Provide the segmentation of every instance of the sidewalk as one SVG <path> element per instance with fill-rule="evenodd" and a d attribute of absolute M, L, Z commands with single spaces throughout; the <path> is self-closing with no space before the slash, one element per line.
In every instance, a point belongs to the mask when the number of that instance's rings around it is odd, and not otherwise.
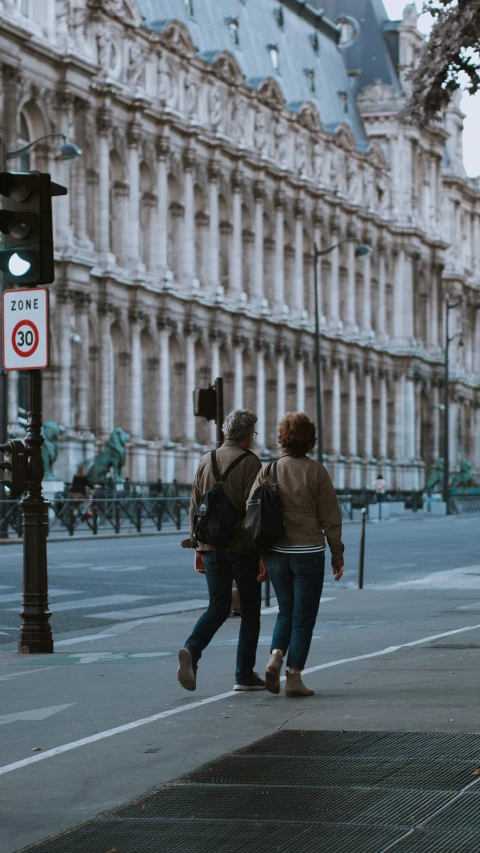
<path fill-rule="evenodd" d="M 480 800 L 475 770 L 480 764 L 478 704 L 478 655 L 480 647 L 480 579 L 472 571 L 471 588 L 459 590 L 360 591 L 326 587 L 304 680 L 317 691 L 311 699 L 288 700 L 263 692 L 238 695 L 231 690 L 238 620 L 228 620 L 201 661 L 197 693 L 185 694 L 175 680 L 175 653 L 194 622 L 195 614 L 181 614 L 114 626 L 56 642 L 56 655 L 22 658 L 10 651 L 0 655 L 0 680 L 6 681 L 2 714 L 9 716 L 9 725 L 0 725 L 3 786 L 0 849 L 5 853 L 22 850 L 40 853 L 181 853 L 241 853 L 280 851 L 287 853 L 383 853 L 390 849 L 404 853 L 474 853 L 480 849 Z M 263 616 L 258 662 L 259 671 L 267 654 L 275 614 Z"/>

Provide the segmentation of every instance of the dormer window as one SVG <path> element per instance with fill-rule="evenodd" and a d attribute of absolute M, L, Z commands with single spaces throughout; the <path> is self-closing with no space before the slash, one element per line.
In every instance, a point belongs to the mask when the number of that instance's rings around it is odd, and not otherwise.
<path fill-rule="evenodd" d="M 315 74 L 314 70 L 309 68 L 304 68 L 304 72 L 307 78 L 309 86 L 311 92 L 315 92 Z"/>
<path fill-rule="evenodd" d="M 348 95 L 346 91 L 340 90 L 337 93 L 342 103 L 344 112 L 347 113 L 348 111 Z"/>
<path fill-rule="evenodd" d="M 187 13 L 190 17 L 194 17 L 194 0 L 184 0 Z"/>
<path fill-rule="evenodd" d="M 284 30 L 285 21 L 283 8 L 284 7 L 280 6 L 274 10 L 274 15 L 276 19 L 278 25 L 280 29 Z"/>
<path fill-rule="evenodd" d="M 320 47 L 318 35 L 316 32 L 315 32 L 310 35 L 310 39 L 311 43 L 314 53 L 318 55 Z"/>
<path fill-rule="evenodd" d="M 29 0 L 20 0 L 19 5 L 19 9 L 20 13 L 26 17 L 28 17 L 30 12 L 30 4 Z"/>
<path fill-rule="evenodd" d="M 228 19 L 228 23 L 229 31 L 232 42 L 235 46 L 239 46 L 239 22 L 237 18 L 233 19 Z"/>
<path fill-rule="evenodd" d="M 360 26 L 358 22 L 355 18 L 345 15 L 341 15 L 335 21 L 337 28 L 340 32 L 339 47 L 343 48 L 348 47 L 355 41 L 360 31 Z"/>
<path fill-rule="evenodd" d="M 277 73 L 279 70 L 279 50 L 277 45 L 267 45 L 267 49 L 268 49 L 273 70 Z"/>

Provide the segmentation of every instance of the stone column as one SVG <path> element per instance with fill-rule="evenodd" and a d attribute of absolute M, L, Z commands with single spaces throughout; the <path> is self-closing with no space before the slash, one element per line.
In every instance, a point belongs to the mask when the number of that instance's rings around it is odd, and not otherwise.
<path fill-rule="evenodd" d="M 335 248 L 330 254 L 330 271 L 329 294 L 329 321 L 332 326 L 336 327 L 340 318 L 339 315 L 339 307 L 340 303 L 339 296 L 339 249 Z M 331 222 L 331 241 L 332 245 L 338 242 L 340 238 L 339 233 L 339 221 L 337 216 L 333 216 Z"/>
<path fill-rule="evenodd" d="M 371 330 L 372 323 L 371 322 L 371 256 L 365 256 L 362 261 L 362 329 L 364 333 L 369 334 Z M 372 235 L 368 231 L 364 236 L 364 240 L 368 245 L 372 245 Z"/>
<path fill-rule="evenodd" d="M 442 267 L 437 263 L 433 263 L 431 267 L 431 278 L 430 297 L 431 301 L 430 320 L 430 342 L 433 348 L 438 348 L 439 342 L 438 304 L 439 284 Z"/>
<path fill-rule="evenodd" d="M 159 325 L 159 376 L 158 401 L 158 412 L 159 438 L 164 442 L 170 441 L 170 356 L 169 349 L 170 329 L 167 322 L 161 321 Z"/>
<path fill-rule="evenodd" d="M 72 244 L 71 217 L 72 184 L 70 166 L 69 162 L 57 161 L 55 165 L 54 179 L 67 188 L 69 194 L 60 196 L 56 199 L 55 204 L 54 231 L 56 248 L 65 248 Z M 70 138 L 72 137 L 73 113 L 73 95 L 62 88 L 57 94 L 58 131 Z"/>
<path fill-rule="evenodd" d="M 414 318 L 413 295 L 413 264 L 414 258 L 411 253 L 406 253 L 404 269 L 405 271 L 404 279 L 403 308 L 403 336 L 405 340 L 414 337 Z"/>
<path fill-rule="evenodd" d="M 332 452 L 335 457 L 341 455 L 341 390 L 340 367 L 340 362 L 334 357 L 332 361 Z"/>
<path fill-rule="evenodd" d="M 284 260 L 284 216 L 285 194 L 282 189 L 278 189 L 275 198 L 275 246 L 274 269 L 274 309 L 276 313 L 281 313 L 285 302 Z"/>
<path fill-rule="evenodd" d="M 357 364 L 354 362 L 350 364 L 349 375 L 349 415 L 348 428 L 348 452 L 350 457 L 354 458 L 358 456 L 357 414 Z"/>
<path fill-rule="evenodd" d="M 277 350 L 277 412 L 276 414 L 278 423 L 283 418 L 286 412 L 286 387 L 285 364 L 285 353 L 283 345 L 280 345 Z"/>
<path fill-rule="evenodd" d="M 234 409 L 243 409 L 243 342 L 240 336 L 234 343 Z"/>
<path fill-rule="evenodd" d="M 184 420 L 184 430 L 187 443 L 194 443 L 196 435 L 195 422 L 195 417 L 193 411 L 192 396 L 192 392 L 195 386 L 195 337 L 196 327 L 192 326 L 185 327 L 185 397 Z"/>
<path fill-rule="evenodd" d="M 128 165 L 129 193 L 128 216 L 129 246 L 128 258 L 132 269 L 136 271 L 141 266 L 140 253 L 140 163 L 140 155 L 139 148 L 141 140 L 141 128 L 135 121 L 130 125 L 128 137 Z"/>
<path fill-rule="evenodd" d="M 401 340 L 405 337 L 403 321 L 404 309 L 403 301 L 405 294 L 405 252 L 403 248 L 399 248 L 395 257 L 395 275 L 393 299 L 393 335 L 396 340 Z"/>
<path fill-rule="evenodd" d="M 209 338 L 211 363 L 211 382 L 213 383 L 216 378 L 220 376 L 220 358 L 219 343 L 221 339 L 221 334 L 219 330 L 213 329 L 210 334 Z M 211 421 L 209 425 L 210 427 L 210 439 L 213 444 L 216 440 L 216 425 L 214 421 Z"/>
<path fill-rule="evenodd" d="M 414 381 L 415 407 L 414 432 L 414 455 L 416 459 L 421 459 L 421 441 L 422 419 L 422 386 L 420 381 Z"/>
<path fill-rule="evenodd" d="M 243 177 L 240 171 L 236 169 L 233 175 L 232 182 L 233 193 L 232 210 L 232 256 L 231 261 L 230 284 L 232 295 L 238 296 L 243 291 L 243 272 L 242 265 L 243 257 L 242 234 L 242 197 Z"/>
<path fill-rule="evenodd" d="M 403 374 L 396 377 L 395 396 L 395 458 L 397 462 L 404 460 L 406 453 L 405 418 L 405 375 Z"/>
<path fill-rule="evenodd" d="M 480 408 L 479 401 L 477 401 L 476 408 L 475 418 L 476 422 L 475 437 L 475 467 L 477 471 L 480 470 Z"/>
<path fill-rule="evenodd" d="M 378 241 L 377 247 L 378 255 L 378 301 L 377 324 L 377 331 L 380 336 L 384 336 L 386 332 L 386 250 L 387 248 L 385 240 L 383 238 Z"/>
<path fill-rule="evenodd" d="M 298 315 L 304 311 L 304 263 L 303 224 L 305 205 L 303 197 L 298 197 L 295 203 L 295 225 L 294 248 L 294 278 L 292 298 L 292 307 Z"/>
<path fill-rule="evenodd" d="M 163 135 L 157 139 L 157 155 L 158 159 L 157 170 L 157 232 L 154 245 L 157 251 L 157 266 L 161 271 L 165 271 L 168 267 L 168 218 L 169 204 L 168 181 L 168 165 L 167 160 L 169 152 L 169 140 L 167 135 Z"/>
<path fill-rule="evenodd" d="M 57 421 L 68 429 L 73 426 L 72 409 L 72 343 L 71 338 L 72 294 L 66 290 L 61 290 L 57 296 L 57 329 L 59 346 L 58 351 L 58 387 L 56 403 Z"/>
<path fill-rule="evenodd" d="M 81 340 L 76 346 L 78 368 L 76 372 L 77 394 L 76 426 L 79 431 L 87 431 L 90 429 L 89 416 L 89 369 L 90 347 L 89 324 L 89 314 L 91 299 L 89 295 L 84 293 L 76 293 L 76 311 L 78 332 Z"/>
<path fill-rule="evenodd" d="M 367 364 L 365 371 L 365 417 L 364 428 L 365 432 L 364 439 L 364 455 L 369 462 L 373 455 L 373 412 L 372 389 L 372 368 Z"/>
<path fill-rule="evenodd" d="M 381 459 L 387 458 L 388 454 L 388 404 L 387 381 L 387 375 L 385 370 L 381 370 L 379 376 L 379 428 L 380 432 L 379 439 L 379 454 Z"/>
<path fill-rule="evenodd" d="M 407 377 L 405 388 L 405 408 L 404 412 L 405 434 L 405 449 L 407 458 L 410 460 L 415 458 L 415 421 L 416 411 L 415 384 L 413 378 Z"/>
<path fill-rule="evenodd" d="M 258 341 L 256 345 L 257 355 L 256 371 L 257 375 L 256 394 L 256 411 L 258 419 L 256 430 L 258 434 L 256 440 L 257 446 L 261 449 L 265 448 L 266 443 L 265 420 L 265 374 L 264 351 L 262 342 Z"/>
<path fill-rule="evenodd" d="M 100 379 L 99 398 L 101 402 L 98 420 L 99 426 L 99 438 L 107 438 L 113 428 L 113 398 L 112 394 L 113 382 L 113 355 L 110 328 L 112 317 L 111 309 L 109 305 L 104 305 L 99 311 L 100 358 Z"/>
<path fill-rule="evenodd" d="M 298 412 L 305 412 L 305 365 L 303 352 L 301 350 L 297 355 L 296 388 L 296 406 Z"/>
<path fill-rule="evenodd" d="M 356 324 L 356 256 L 355 254 L 356 246 L 353 242 L 346 245 L 347 253 L 347 283 L 346 304 L 345 323 L 347 328 L 352 332 Z M 356 237 L 355 229 L 351 223 L 348 232 L 348 237 Z"/>
<path fill-rule="evenodd" d="M 219 267 L 220 255 L 220 234 L 219 211 L 218 188 L 218 181 L 220 174 L 218 162 L 212 161 L 209 168 L 209 235 L 208 239 L 209 245 L 209 280 L 211 288 L 215 293 L 220 283 Z"/>
<path fill-rule="evenodd" d="M 87 201 L 86 197 L 87 177 L 87 171 L 85 161 L 85 156 L 78 158 L 75 163 L 70 166 L 75 189 L 73 201 L 74 207 L 74 226 L 76 238 L 79 245 L 91 250 L 92 246 L 87 233 Z M 76 134 L 76 138 L 82 140 L 85 138 L 85 126 L 88 104 L 77 97 L 75 100 L 75 111 L 78 119 L 77 126 L 80 130 L 80 134 Z M 84 143 L 81 141 L 82 148 Z"/>
<path fill-rule="evenodd" d="M 195 240 L 195 215 L 194 182 L 195 155 L 191 148 L 187 148 L 184 153 L 184 221 L 183 244 L 181 248 L 182 256 L 181 262 L 186 283 L 190 284 L 196 275 Z"/>
<path fill-rule="evenodd" d="M 258 301 L 262 300 L 264 295 L 264 238 L 263 215 L 264 186 L 261 181 L 257 181 L 254 188 L 255 196 L 254 231 L 254 249 L 252 287 L 252 297 Z"/>
<path fill-rule="evenodd" d="M 141 338 L 141 333 L 143 317 L 142 312 L 135 311 L 130 314 L 131 334 L 130 388 L 130 398 L 129 402 L 130 416 L 130 431 L 132 439 L 143 439 L 143 372 Z"/>
<path fill-rule="evenodd" d="M 105 111 L 100 114 L 98 121 L 98 173 L 99 177 L 98 192 L 98 216 L 97 247 L 104 263 L 110 256 L 110 165 L 109 161 L 110 145 L 110 134 L 112 123 L 110 114 Z"/>

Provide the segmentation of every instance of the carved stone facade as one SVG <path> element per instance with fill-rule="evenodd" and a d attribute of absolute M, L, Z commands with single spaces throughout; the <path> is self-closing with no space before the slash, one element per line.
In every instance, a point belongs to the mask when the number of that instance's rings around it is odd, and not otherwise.
<path fill-rule="evenodd" d="M 125 473 L 135 480 L 190 481 L 199 455 L 215 438 L 211 427 L 193 416 L 192 389 L 223 375 L 226 409 L 245 406 L 258 412 L 257 452 L 266 456 L 276 451 L 276 423 L 285 411 L 299 409 L 315 418 L 313 244 L 322 249 L 353 236 L 371 245 L 374 253 L 363 262 L 356 258 L 354 243 L 342 244 L 319 263 L 325 459 L 338 487 L 364 487 L 381 468 L 389 486 L 420 487 L 442 451 L 442 375 L 445 297 L 464 296 L 463 307 L 451 313 L 453 332 L 463 331 L 463 347 L 451 346 L 451 461 L 467 458 L 480 470 L 480 313 L 474 309 L 480 297 L 480 214 L 478 185 L 461 174 L 458 157 L 461 116 L 453 105 L 445 125 L 424 133 L 398 126 L 399 96 L 380 84 L 359 94 L 359 114 L 332 123 L 322 119 L 314 98 L 307 97 L 313 71 L 303 75 L 305 99 L 286 102 L 279 74 L 247 77 L 226 37 L 217 50 L 197 52 L 182 0 L 157 0 L 167 13 L 150 25 L 141 18 L 141 0 L 0 0 L 2 134 L 10 151 L 48 132 L 63 131 L 83 149 L 83 156 L 72 165 L 56 162 L 51 142 L 40 144 L 17 167 L 46 170 L 69 188 L 69 196 L 55 199 L 56 282 L 52 287 L 52 365 L 44 374 L 44 417 L 63 424 L 56 472 L 67 481 L 117 425 L 131 434 Z M 338 61 L 334 27 L 318 15 L 304 11 L 305 39 L 313 54 L 316 34 L 330 42 Z M 9 374 L 9 420 L 11 434 L 20 433 L 19 408 L 25 408 L 23 377 Z M 283 3 L 285 31 L 298 2 Z M 271 0 L 255 0 L 268 14 Z"/>

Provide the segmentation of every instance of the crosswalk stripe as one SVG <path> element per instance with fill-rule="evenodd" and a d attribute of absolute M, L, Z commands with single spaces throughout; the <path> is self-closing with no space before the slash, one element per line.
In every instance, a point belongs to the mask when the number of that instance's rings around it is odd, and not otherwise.
<path fill-rule="evenodd" d="M 50 588 L 49 591 L 49 597 L 65 596 L 69 596 L 73 594 L 83 594 L 83 591 L 70 589 Z M 15 593 L 4 594 L 0 595 L 0 604 L 18 601 L 22 601 L 22 593 L 23 592 L 19 591 Z"/>
<path fill-rule="evenodd" d="M 184 611 L 189 611 L 208 607 L 208 600 L 195 600 L 172 602 L 167 604 L 163 604 L 134 608 L 129 610 L 109 611 L 100 613 L 88 614 L 88 618 L 111 619 L 119 621 L 125 621 L 138 618 L 162 615 L 172 613 L 176 613 Z"/>
<path fill-rule="evenodd" d="M 127 604 L 153 597 L 152 596 L 136 595 L 130 595 L 123 594 L 119 595 L 105 596 L 95 598 L 91 598 L 68 601 L 63 601 L 55 602 L 52 606 L 53 612 L 68 611 L 79 609 L 120 604 Z M 16 608 L 6 608 L 10 611 L 16 611 Z"/>

